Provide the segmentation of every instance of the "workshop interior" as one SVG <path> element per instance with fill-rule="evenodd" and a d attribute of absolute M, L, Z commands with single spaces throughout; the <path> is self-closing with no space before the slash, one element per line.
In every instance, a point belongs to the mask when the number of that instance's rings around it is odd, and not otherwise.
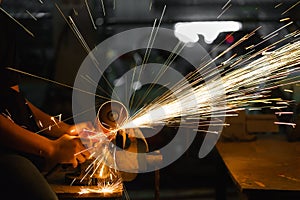
<path fill-rule="evenodd" d="M 162 167 L 140 173 L 128 172 L 119 172 L 109 166 L 117 164 L 113 157 L 118 155 L 126 162 L 131 163 L 133 167 L 148 168 L 139 162 L 139 157 L 132 158 L 117 152 L 106 152 L 112 164 L 100 164 L 95 172 L 101 174 L 85 177 L 92 161 L 88 161 L 75 169 L 63 166 L 59 166 L 45 175 L 60 199 L 130 199 L 134 200 L 167 199 L 211 199 L 299 199 L 300 195 L 300 109 L 299 51 L 300 0 L 102 0 L 2 0 L 0 12 L 5 12 L 13 18 L 12 22 L 19 26 L 17 39 L 19 68 L 21 78 L 20 89 L 28 99 L 44 111 L 53 116 L 59 116 L 69 124 L 74 124 L 74 87 L 79 69 L 84 66 L 87 58 L 99 65 L 107 65 L 96 82 L 94 101 L 97 120 L 96 125 L 107 134 L 111 128 L 115 129 L 127 119 L 160 102 L 169 103 L 181 97 L 169 97 L 175 94 L 208 85 L 201 70 L 208 66 L 212 66 L 219 71 L 218 79 L 224 81 L 224 85 L 238 84 L 238 87 L 224 93 L 228 97 L 228 101 L 221 101 L 233 107 L 218 112 L 216 119 L 222 115 L 224 122 L 217 123 L 211 113 L 189 113 L 193 108 L 187 106 L 186 116 L 178 114 L 156 123 L 141 123 L 139 134 L 146 137 L 132 138 L 122 132 L 113 139 L 113 143 L 121 149 L 141 153 L 153 152 L 145 162 L 153 167 L 158 163 L 169 159 L 159 151 L 174 139 L 179 130 L 185 133 L 180 140 L 188 146 L 177 159 Z M 139 70 L 133 72 L 138 77 L 139 71 L 146 70 L 145 59 L 149 63 L 159 63 L 163 71 L 166 64 L 181 77 L 189 77 L 198 69 L 194 79 L 188 79 L 180 90 L 180 81 L 176 82 L 177 90 L 171 91 L 167 82 L 173 78 L 165 72 L 164 78 L 166 85 L 146 83 L 137 79 L 125 84 L 122 76 L 140 65 Z M 113 48 L 101 49 L 101 45 L 110 38 L 117 38 L 110 44 L 124 46 L 131 41 L 125 37 L 122 40 L 114 36 L 133 30 L 148 27 L 147 32 L 143 42 L 148 46 L 134 47 L 123 52 L 116 52 Z M 151 47 L 151 35 L 154 42 L 158 27 L 172 32 L 170 39 L 182 44 L 173 54 L 178 54 L 170 58 L 172 51 Z M 240 79 L 239 74 L 248 75 L 252 73 L 251 68 L 243 70 L 245 66 L 266 67 L 276 64 L 280 65 L 280 71 L 270 69 L 260 72 L 261 78 L 260 82 L 232 81 Z M 206 53 L 201 55 L 191 53 L 185 57 L 180 54 L 181 50 L 196 48 L 197 44 Z M 118 183 L 116 192 L 106 191 L 98 192 L 94 189 L 87 190 L 92 186 L 106 187 Z M 203 157 L 199 156 L 211 135 L 217 135 L 215 141 Z M 129 105 L 112 97 L 116 91 L 130 91 L 124 95 L 124 99 L 128 99 Z M 187 58 L 192 56 L 204 65 L 195 67 Z M 208 70 L 203 72 L 209 78 L 217 80 L 214 70 Z M 104 142 L 94 154 L 104 154 L 102 149 L 107 148 L 111 145 Z M 105 52 L 106 59 L 98 58 L 97 50 Z M 220 132 L 216 134 L 207 127 L 220 127 Z M 168 37 L 156 35 L 163 38 L 162 42 L 168 44 Z M 215 104 L 200 109 L 214 109 Z M 292 60 L 282 64 L 287 56 Z M 115 181 L 106 182 L 107 176 Z M 77 121 L 85 121 L 84 117 L 79 117 Z M 204 89 L 202 99 L 207 98 Z M 263 63 L 265 56 L 270 60 Z M 105 62 L 113 57 L 112 63 Z M 60 176 L 60 183 L 55 179 Z M 186 121 L 192 119 L 191 125 Z M 292 49 L 288 54 L 286 49 Z M 216 97 L 212 102 L 218 101 Z"/>

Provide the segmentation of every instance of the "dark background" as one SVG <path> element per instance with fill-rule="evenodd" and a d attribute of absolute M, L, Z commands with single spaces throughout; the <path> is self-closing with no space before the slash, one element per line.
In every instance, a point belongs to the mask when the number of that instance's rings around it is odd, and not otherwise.
<path fill-rule="evenodd" d="M 292 0 L 287 1 L 271 0 L 230 0 L 231 7 L 221 16 L 217 17 L 223 12 L 222 8 L 228 1 L 222 0 L 104 0 L 105 12 L 104 16 L 100 0 L 92 0 L 88 1 L 98 30 L 94 30 L 83 0 L 69 0 L 57 1 L 43 0 L 43 4 L 37 0 L 3 0 L 2 7 L 18 20 L 34 34 L 34 38 L 27 34 L 21 34 L 18 39 L 19 61 L 22 70 L 72 86 L 78 69 L 87 54 L 78 41 L 55 7 L 54 2 L 58 4 L 65 15 L 71 15 L 91 49 L 107 38 L 122 31 L 138 27 L 152 26 L 154 19 L 160 17 L 163 7 L 167 6 L 161 27 L 173 29 L 176 22 L 231 20 L 242 22 L 243 29 L 233 34 L 234 42 L 261 25 L 262 27 L 256 35 L 244 44 L 239 46 L 215 62 L 218 64 L 237 53 L 241 55 L 246 52 L 245 47 L 260 41 L 262 37 L 282 26 L 288 22 L 279 22 L 283 18 L 288 17 L 295 23 L 280 31 L 278 37 L 269 40 L 269 45 L 287 34 L 298 29 L 300 24 L 300 4 L 284 15 L 280 14 L 298 1 Z M 185 155 L 173 164 L 161 170 L 161 197 L 167 199 L 175 199 L 174 195 L 177 193 L 177 198 L 184 199 L 214 199 L 217 194 L 215 190 L 217 183 L 224 181 L 229 186 L 226 193 L 228 199 L 238 199 L 239 197 L 226 173 L 222 173 L 223 165 L 214 149 L 206 158 L 200 160 L 197 156 L 204 135 L 199 135 Z M 72 116 L 71 97 L 73 90 L 34 78 L 23 76 L 21 87 L 28 98 L 45 111 L 53 115 L 63 114 L 63 119 Z M 154 173 L 138 174 L 136 179 L 126 185 L 132 199 L 152 199 L 154 188 Z M 109 73 L 106 73 L 108 79 L 112 82 L 121 75 L 120 73 L 132 68 L 137 61 L 136 55 L 143 57 L 143 50 L 122 56 Z M 209 52 L 224 39 L 228 33 L 223 33 L 211 44 L 206 44 L 200 36 L 199 43 Z M 223 42 L 210 56 L 214 57 L 232 44 Z M 190 70 L 182 67 L 182 60 L 176 59 L 172 67 L 180 69 L 183 74 Z M 159 60 L 163 61 L 166 57 L 162 52 L 154 52 L 151 56 L 151 60 Z M 292 98 L 298 101 L 299 93 L 295 92 Z M 33 19 L 26 10 L 35 16 L 37 20 Z M 297 91 L 297 85 L 292 86 L 292 88 Z"/>

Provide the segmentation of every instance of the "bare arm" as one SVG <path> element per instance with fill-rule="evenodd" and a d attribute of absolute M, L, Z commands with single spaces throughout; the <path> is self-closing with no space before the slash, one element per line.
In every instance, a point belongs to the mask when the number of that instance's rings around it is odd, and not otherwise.
<path fill-rule="evenodd" d="M 44 137 L 29 131 L 19 126 L 7 118 L 2 115 L 0 115 L 0 141 L 1 145 L 16 150 L 36 155 L 38 155 L 46 157 L 50 156 L 54 150 L 53 142 L 50 140 Z"/>
<path fill-rule="evenodd" d="M 55 140 L 51 140 L 38 134 L 32 132 L 25 129 L 21 127 L 2 115 L 0 115 L 0 145 L 5 147 L 19 151 L 44 157 L 51 163 L 72 163 L 75 168 L 80 161 L 80 163 L 84 162 L 89 155 L 89 152 L 83 150 L 85 149 L 78 137 L 65 134 L 59 138 Z M 76 154 L 83 151 L 85 152 Z"/>

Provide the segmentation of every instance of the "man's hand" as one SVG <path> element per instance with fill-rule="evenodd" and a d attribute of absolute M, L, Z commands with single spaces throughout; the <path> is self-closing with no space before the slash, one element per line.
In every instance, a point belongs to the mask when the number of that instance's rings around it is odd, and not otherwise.
<path fill-rule="evenodd" d="M 92 123 L 90 122 L 81 122 L 83 123 L 76 124 L 71 126 L 67 129 L 66 134 L 73 136 L 77 136 L 80 135 L 81 132 L 85 132 L 83 131 L 86 130 L 94 131 L 95 129 Z"/>
<path fill-rule="evenodd" d="M 48 156 L 48 159 L 53 162 L 57 163 L 68 164 L 72 164 L 74 168 L 77 167 L 78 163 L 82 163 L 86 161 L 86 159 L 88 159 L 90 155 L 89 151 L 85 148 L 81 142 L 80 138 L 77 136 L 73 136 L 66 134 L 65 134 L 58 139 L 53 141 L 52 144 L 52 150 Z"/>

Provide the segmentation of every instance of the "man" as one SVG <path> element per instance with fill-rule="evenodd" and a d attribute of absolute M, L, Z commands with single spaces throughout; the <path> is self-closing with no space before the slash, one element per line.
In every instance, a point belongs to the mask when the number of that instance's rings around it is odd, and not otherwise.
<path fill-rule="evenodd" d="M 45 166 L 53 166 L 58 163 L 70 163 L 75 167 L 86 160 L 89 155 L 88 151 L 82 151 L 86 148 L 82 144 L 76 131 L 75 127 L 59 121 L 43 112 L 24 98 L 18 87 L 18 75 L 7 69 L 7 67 L 17 68 L 16 55 L 16 32 L 21 28 L 11 19 L 4 13 L 0 11 L 0 94 L 0 175 L 1 179 L 0 188 L 1 195 L 6 194 L 9 199 L 57 199 L 57 197 L 48 184 L 42 175 L 39 170 L 44 169 Z M 43 127 L 46 128 L 42 135 L 35 133 Z M 51 136 L 54 140 L 44 136 Z"/>

